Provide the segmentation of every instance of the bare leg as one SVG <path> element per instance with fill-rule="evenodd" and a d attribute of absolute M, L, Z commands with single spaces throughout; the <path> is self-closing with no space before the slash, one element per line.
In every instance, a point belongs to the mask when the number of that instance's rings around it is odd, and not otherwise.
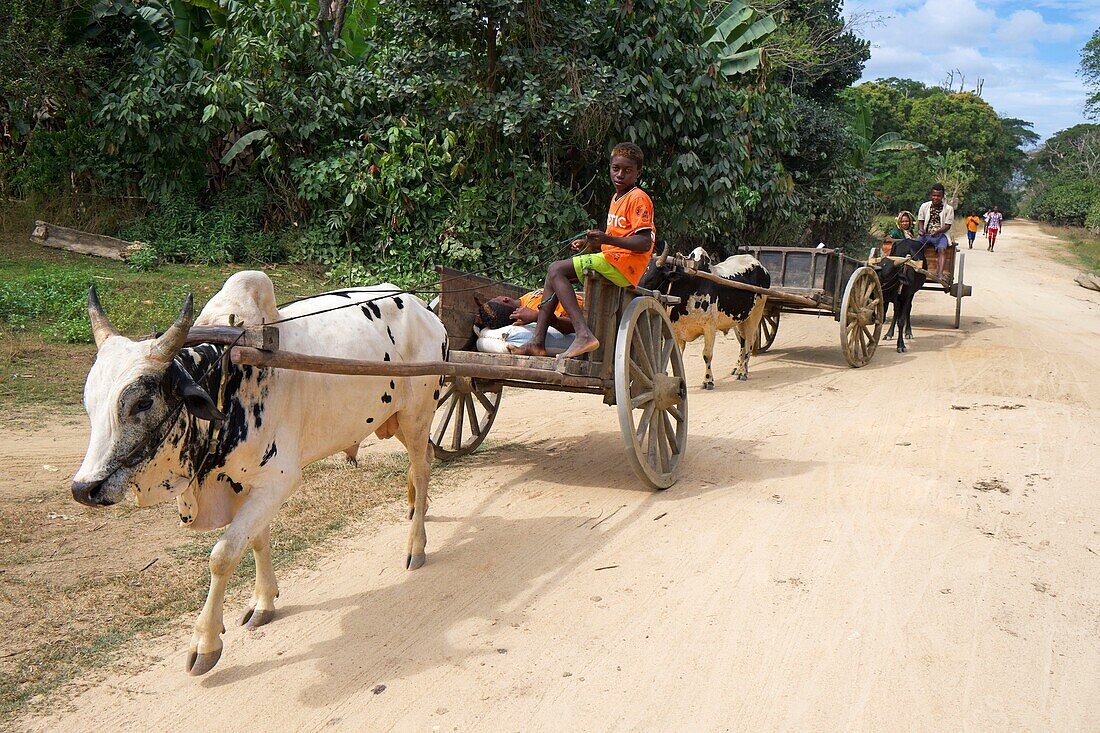
<path fill-rule="evenodd" d="M 550 266 L 544 287 L 544 294 L 551 291 L 564 308 L 574 327 L 575 336 L 573 344 L 559 358 L 571 358 L 598 348 L 599 343 L 583 318 L 583 312 L 577 300 L 572 284 L 578 281 L 572 260 L 563 260 L 554 263 Z M 553 311 L 552 304 L 545 302 L 539 311 L 539 316 L 535 334 L 531 342 L 514 352 L 523 355 L 545 355 L 545 337 Z"/>
<path fill-rule="evenodd" d="M 754 346 L 759 334 L 759 326 L 764 313 L 767 297 L 758 297 L 746 319 L 737 326 L 741 335 L 741 350 L 736 368 L 733 373 L 739 381 L 747 381 L 749 373 L 748 365 Z"/>
<path fill-rule="evenodd" d="M 272 563 L 270 540 L 270 526 L 263 529 L 251 542 L 256 566 L 256 580 L 253 594 L 246 611 L 240 620 L 240 624 L 255 628 L 269 623 L 275 616 L 274 600 L 280 595 Z"/>
<path fill-rule="evenodd" d="M 408 489 L 411 494 L 411 516 L 412 524 L 407 544 L 406 570 L 414 570 L 423 566 L 426 560 L 426 536 L 425 521 L 428 498 L 428 488 L 430 473 L 430 458 L 428 440 L 432 413 L 427 412 L 427 419 L 417 411 L 412 410 L 398 414 L 401 427 L 397 436 L 406 448 L 409 459 L 409 468 L 407 480 Z"/>
<path fill-rule="evenodd" d="M 224 632 L 223 613 L 224 595 L 228 582 L 253 538 L 266 531 L 278 509 L 298 484 L 301 474 L 288 463 L 283 484 L 270 486 L 267 492 L 252 491 L 212 550 L 210 557 L 211 582 L 207 598 L 196 622 L 190 645 L 186 668 L 191 675 L 201 675 L 213 668 L 220 658 L 223 646 L 220 636 Z"/>
<path fill-rule="evenodd" d="M 713 321 L 708 321 L 703 334 L 704 338 L 703 355 L 705 366 L 705 375 L 703 385 L 703 390 L 710 390 L 714 389 L 714 380 L 712 370 L 712 365 L 713 351 L 716 334 L 716 330 Z"/>
<path fill-rule="evenodd" d="M 943 280 L 944 275 L 944 271 L 945 257 L 946 249 L 938 249 L 937 252 L 938 267 L 937 272 L 937 279 Z"/>

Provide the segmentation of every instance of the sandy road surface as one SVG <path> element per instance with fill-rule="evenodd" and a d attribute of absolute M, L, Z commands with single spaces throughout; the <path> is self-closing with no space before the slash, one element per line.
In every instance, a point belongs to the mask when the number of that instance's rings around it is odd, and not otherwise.
<path fill-rule="evenodd" d="M 252 634 L 230 626 L 220 666 L 201 680 L 183 674 L 186 634 L 150 650 L 158 664 L 87 690 L 54 719 L 22 722 L 30 728 L 67 730 L 676 731 L 747 730 L 1100 730 L 1100 495 L 1100 296 L 1073 285 L 1071 270 L 1044 257 L 1049 242 L 1031 225 L 1012 222 L 992 256 L 980 247 L 968 253 L 967 272 L 976 294 L 965 303 L 963 330 L 950 329 L 953 300 L 930 291 L 918 295 L 912 351 L 902 356 L 884 347 L 866 369 L 844 367 L 834 321 L 804 317 L 784 319 L 773 351 L 755 360 L 748 384 L 722 379 L 713 393 L 702 393 L 699 344 L 688 347 L 692 376 L 689 454 L 680 484 L 661 494 L 639 488 L 625 463 L 614 413 L 592 397 L 510 392 L 494 431 L 497 447 L 473 457 L 432 492 L 428 566 L 411 574 L 400 570 L 406 527 L 395 523 L 357 537 L 317 569 L 284 578 L 276 623 Z M 733 367 L 734 341 L 721 343 L 716 361 L 724 374 Z"/>

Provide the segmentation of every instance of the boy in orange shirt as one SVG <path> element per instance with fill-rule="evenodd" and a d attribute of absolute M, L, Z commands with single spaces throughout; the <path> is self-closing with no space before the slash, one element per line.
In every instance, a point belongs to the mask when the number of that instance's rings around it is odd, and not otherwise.
<path fill-rule="evenodd" d="M 557 300 L 564 308 L 574 326 L 576 337 L 571 347 L 560 358 L 571 358 L 598 349 L 599 343 L 584 320 L 573 285 L 582 280 L 584 269 L 594 270 L 619 287 L 636 286 L 647 268 L 655 243 L 655 228 L 652 200 L 637 185 L 644 159 L 642 150 L 634 143 L 620 143 L 613 148 L 610 164 L 610 176 L 616 192 L 611 201 L 605 230 L 592 229 L 586 232 L 585 238 L 574 241 L 571 248 L 581 253 L 570 259 L 554 262 L 549 267 L 543 290 L 553 296 L 543 300 L 539 308 L 535 334 L 530 342 L 516 350 L 516 354 L 546 356 L 545 338 Z"/>

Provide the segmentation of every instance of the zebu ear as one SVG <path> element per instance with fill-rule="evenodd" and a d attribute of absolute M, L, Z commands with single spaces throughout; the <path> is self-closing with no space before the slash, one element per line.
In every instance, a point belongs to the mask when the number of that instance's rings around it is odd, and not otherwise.
<path fill-rule="evenodd" d="M 181 397 L 187 411 L 197 418 L 209 421 L 221 421 L 227 418 L 218 408 L 208 393 L 192 379 L 190 375 L 177 363 L 173 362 L 169 368 L 167 375 L 172 389 L 176 390 Z"/>

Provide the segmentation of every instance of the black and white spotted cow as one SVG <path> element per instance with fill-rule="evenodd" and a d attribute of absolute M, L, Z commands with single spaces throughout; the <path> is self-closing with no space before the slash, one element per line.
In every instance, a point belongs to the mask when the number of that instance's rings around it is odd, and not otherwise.
<path fill-rule="evenodd" d="M 249 546 L 256 558 L 256 586 L 241 623 L 255 628 L 272 620 L 278 589 L 272 565 L 269 529 L 277 510 L 299 485 L 304 466 L 362 441 L 371 432 L 384 439 L 396 435 L 406 448 L 410 462 L 407 485 L 412 524 L 406 550 L 406 568 L 415 570 L 425 562 L 425 516 L 430 465 L 429 431 L 442 380 L 435 376 L 402 378 L 342 376 L 234 365 L 222 359 L 223 346 L 182 347 L 193 322 L 200 325 L 229 324 L 231 315 L 249 325 L 315 313 L 280 325 L 280 347 L 289 351 L 368 360 L 435 361 L 446 356 L 446 333 L 440 321 L 420 300 L 389 285 L 331 292 L 277 308 L 271 280 L 260 271 L 234 273 L 194 320 L 190 295 L 177 322 L 158 339 L 136 342 L 119 334 L 110 324 L 93 290 L 89 294 L 89 311 L 98 352 L 85 384 L 84 401 L 92 426 L 86 458 L 74 476 L 71 493 L 78 502 L 93 506 L 114 505 L 132 491 L 140 507 L 175 499 L 183 526 L 203 531 L 229 525 L 210 553 L 210 592 L 195 625 L 187 661 L 188 673 L 203 674 L 216 664 L 222 652 L 223 600 L 226 584 Z M 357 305 L 323 312 L 353 301 Z"/>
<path fill-rule="evenodd" d="M 896 351 L 904 354 L 908 349 L 904 338 L 913 338 L 911 323 L 911 315 L 913 303 L 916 294 L 925 284 L 926 276 L 910 267 L 885 258 L 876 267 L 883 290 L 884 308 L 893 303 L 893 316 L 888 332 L 883 336 L 884 340 L 893 339 L 896 327 L 898 331 Z M 925 245 L 916 239 L 896 240 L 891 249 L 891 257 L 909 257 L 923 269 L 927 269 Z"/>
<path fill-rule="evenodd" d="M 726 334 L 733 328 L 741 338 L 742 346 L 736 367 L 732 373 L 741 381 L 747 380 L 749 356 L 753 347 L 766 303 L 766 295 L 730 288 L 692 275 L 678 268 L 663 263 L 659 256 L 651 262 L 639 285 L 645 288 L 680 297 L 680 303 L 668 308 L 674 335 L 681 350 L 687 342 L 704 337 L 703 357 L 705 364 L 704 389 L 713 389 L 712 356 L 717 330 Z M 770 287 L 770 275 L 757 259 L 749 255 L 736 255 L 716 264 L 711 264 L 711 257 L 701 248 L 697 248 L 687 258 L 697 260 L 699 270 L 762 288 Z"/>

